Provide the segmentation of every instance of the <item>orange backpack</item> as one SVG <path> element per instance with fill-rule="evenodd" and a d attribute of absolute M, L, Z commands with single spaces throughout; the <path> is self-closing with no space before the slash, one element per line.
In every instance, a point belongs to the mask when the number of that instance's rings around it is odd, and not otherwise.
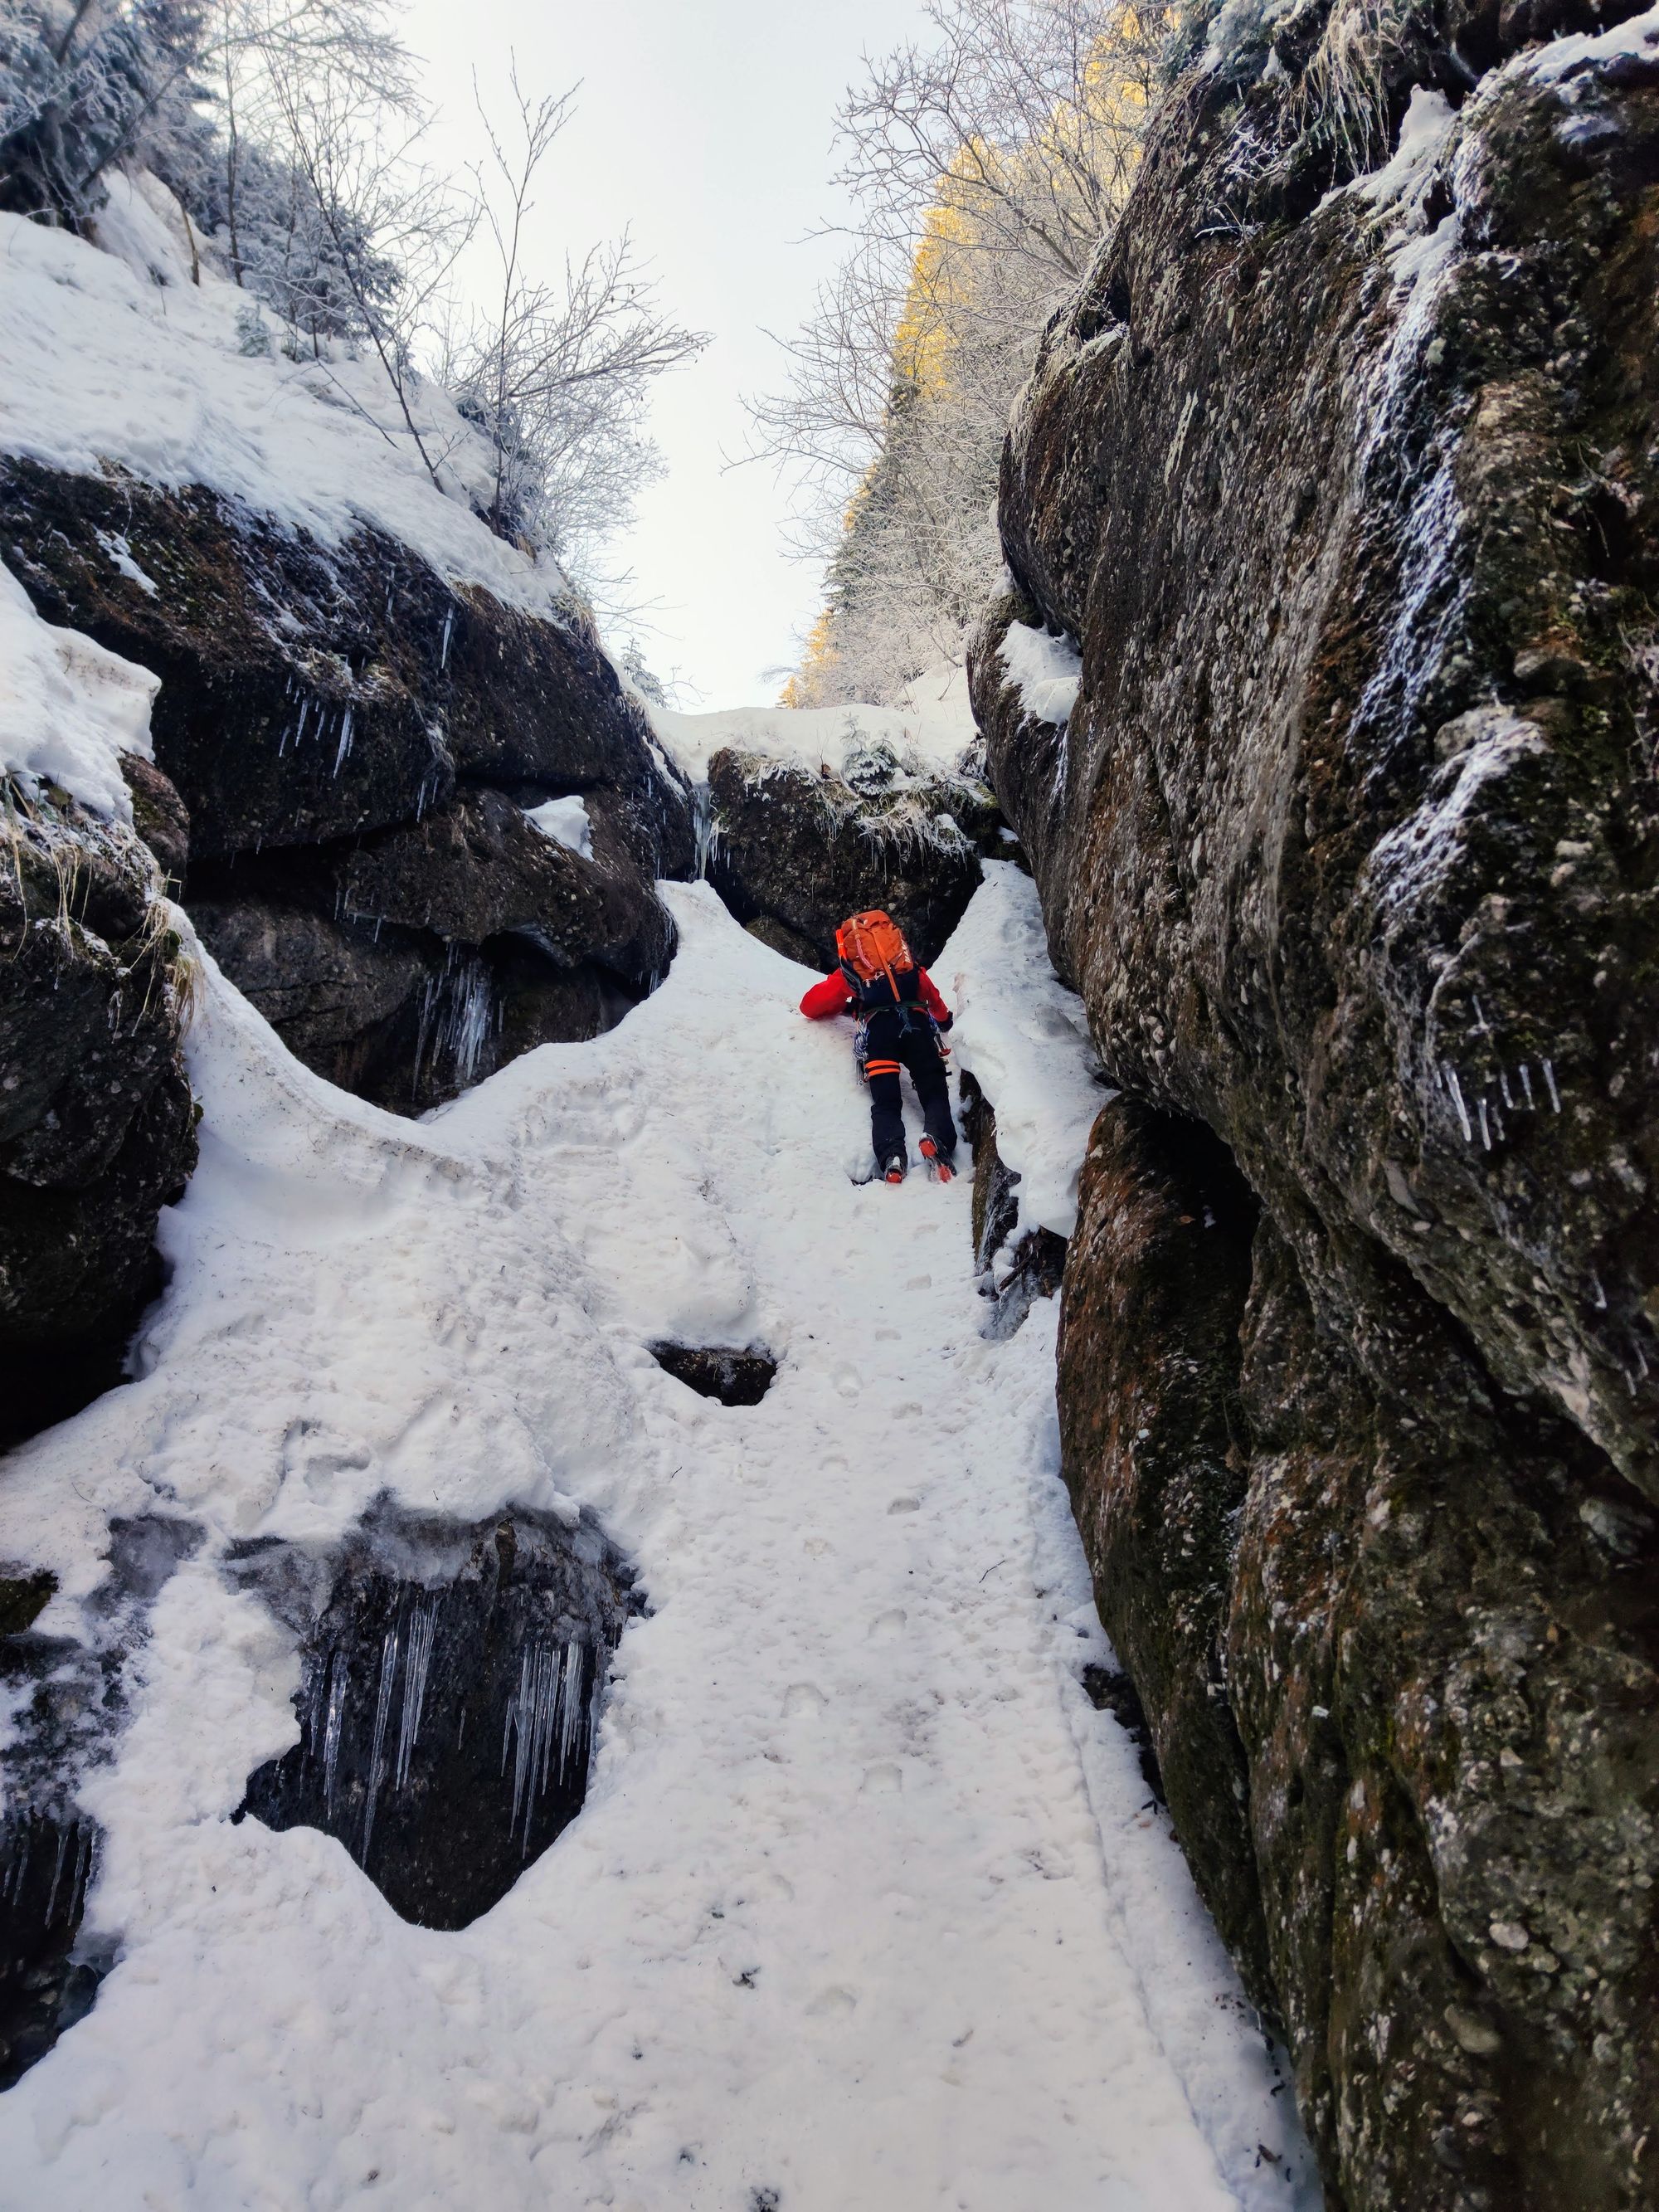
<path fill-rule="evenodd" d="M 899 976 L 911 977 L 915 965 L 902 933 L 884 911 L 872 910 L 852 916 L 836 931 L 836 947 L 840 965 L 863 1000 L 884 977 L 891 988 L 894 1003 L 916 996 L 914 981 L 906 988 L 900 987 Z"/>

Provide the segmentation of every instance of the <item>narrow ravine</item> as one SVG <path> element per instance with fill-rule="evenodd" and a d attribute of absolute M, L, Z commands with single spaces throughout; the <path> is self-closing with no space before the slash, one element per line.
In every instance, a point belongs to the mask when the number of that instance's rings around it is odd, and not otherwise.
<path fill-rule="evenodd" d="M 803 972 L 744 933 L 702 886 L 670 891 L 682 944 L 668 983 L 605 1037 L 532 1053 L 421 1126 L 346 1099 L 299 1066 L 226 988 L 211 980 L 191 1048 L 204 1113 L 203 1165 L 167 1231 L 176 1273 L 137 1383 L 20 1452 L 0 1509 L 0 1543 L 46 1516 L 92 1578 L 104 1519 L 158 1497 L 206 1533 L 155 1598 L 113 1762 L 82 1790 L 106 1837 L 87 1929 L 118 1955 L 92 2011 L 0 2104 L 0 2162 L 17 2203 L 435 2203 L 735 2208 L 1294 2207 L 1316 2201 L 1285 2093 L 1124 1735 L 1079 1685 L 1105 1652 L 1055 1467 L 1053 1301 L 1006 1343 L 988 1341 L 971 1272 L 968 1183 L 856 1184 L 866 1132 L 845 1036 L 795 1014 Z M 295 1639 L 222 1562 L 252 1537 L 325 1546 L 380 1498 L 473 1520 L 507 1504 L 596 1517 L 635 1565 L 646 1606 L 617 1650 L 586 1808 L 494 1910 L 454 1934 L 402 1921 L 334 1839 L 231 1820 L 251 1768 L 295 1741 Z M 765 1345 L 781 1364 L 759 1404 L 724 1407 L 664 1372 L 649 1345 Z"/>

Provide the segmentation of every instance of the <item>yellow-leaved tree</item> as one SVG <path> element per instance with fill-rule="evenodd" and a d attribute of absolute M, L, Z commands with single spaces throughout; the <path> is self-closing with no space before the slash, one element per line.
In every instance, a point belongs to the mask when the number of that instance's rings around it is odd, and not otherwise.
<path fill-rule="evenodd" d="M 937 44 L 904 49 L 872 67 L 840 117 L 848 159 L 840 174 L 860 212 L 846 259 L 788 349 L 788 388 L 752 405 L 756 451 L 793 466 L 800 495 L 801 548 L 825 560 L 826 602 L 783 696 L 787 705 L 896 698 L 925 670 L 960 659 L 967 629 L 995 578 L 1000 558 L 994 511 L 998 461 L 1009 407 L 1025 376 L 1042 323 L 1082 277 L 1127 193 L 1166 19 L 1103 0 L 940 0 L 929 12 Z"/>

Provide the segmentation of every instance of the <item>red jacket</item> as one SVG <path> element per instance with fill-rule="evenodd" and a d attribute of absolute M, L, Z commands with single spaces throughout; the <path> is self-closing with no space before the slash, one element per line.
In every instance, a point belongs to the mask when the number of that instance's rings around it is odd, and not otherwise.
<path fill-rule="evenodd" d="M 847 1012 L 855 1005 L 854 994 L 842 972 L 838 969 L 810 988 L 801 1000 L 799 1011 L 810 1018 L 817 1019 Z M 948 1026 L 952 1019 L 950 1011 L 926 969 L 918 966 L 917 972 L 921 1002 L 942 1026 Z"/>

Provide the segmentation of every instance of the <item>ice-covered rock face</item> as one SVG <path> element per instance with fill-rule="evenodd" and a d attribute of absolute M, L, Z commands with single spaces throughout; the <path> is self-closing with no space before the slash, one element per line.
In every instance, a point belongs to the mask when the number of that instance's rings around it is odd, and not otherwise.
<path fill-rule="evenodd" d="M 1207 1896 L 1261 1996 L 1287 2020 L 1304 2112 L 1349 2208 L 1614 2207 L 1641 2202 L 1656 2120 L 1651 2034 L 1659 1824 L 1652 1775 L 1659 1391 L 1655 866 L 1656 579 L 1659 30 L 1651 17 L 1519 51 L 1565 14 L 1456 8 L 1447 16 L 1314 7 L 1226 10 L 1152 132 L 1129 210 L 1070 312 L 1052 326 L 1005 454 L 1000 519 L 1014 588 L 988 616 L 972 662 L 994 785 L 1036 867 L 1056 964 L 1084 994 L 1107 1073 L 1128 1094 L 1100 1121 L 1066 1272 L 1060 1403 L 1066 1465 L 1112 1638 L 1145 1698 L 1173 1808 Z M 1079 644 L 1079 690 L 1063 723 L 1015 675 L 1032 632 Z"/>
<path fill-rule="evenodd" d="M 307 1824 L 337 1838 L 400 1916 L 428 1928 L 459 1929 L 492 1907 L 580 1810 L 609 1657 L 637 1602 L 629 1571 L 595 1528 L 517 1510 L 471 1527 L 380 1508 L 339 1555 L 324 1559 L 279 1545 L 249 1547 L 233 1557 L 228 1571 L 258 1589 L 301 1636 L 301 1741 L 251 1776 L 244 1810 L 279 1830 Z"/>

